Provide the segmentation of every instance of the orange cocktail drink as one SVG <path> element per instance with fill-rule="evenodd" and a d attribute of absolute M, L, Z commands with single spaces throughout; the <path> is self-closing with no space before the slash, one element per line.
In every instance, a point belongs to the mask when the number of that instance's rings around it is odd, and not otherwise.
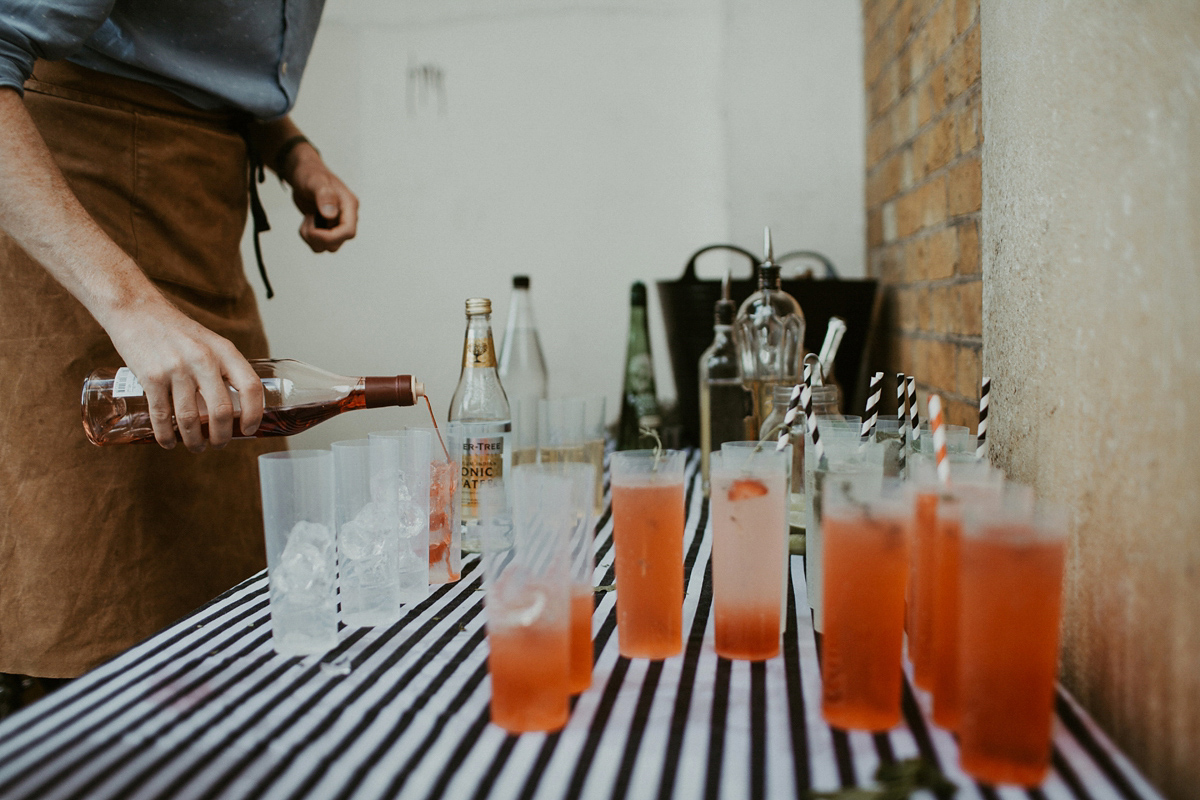
<path fill-rule="evenodd" d="M 939 498 L 933 538 L 932 568 L 929 582 L 932 586 L 930 611 L 925 617 L 929 633 L 928 668 L 933 705 L 933 718 L 936 724 L 948 730 L 957 731 L 961 720 L 959 637 L 961 618 L 960 600 L 962 583 L 961 570 L 962 526 L 964 509 L 982 509 L 996 504 L 1001 497 L 1002 483 L 996 480 L 996 471 L 981 465 L 956 464 L 957 471 L 962 477 L 954 479 Z M 1025 497 L 1024 502 L 1031 503 L 1031 497 L 1010 486 L 1009 498 L 1016 501 L 1019 494 Z"/>
<path fill-rule="evenodd" d="M 558 730 L 565 724 L 569 713 L 572 609 L 570 559 L 571 537 L 578 520 L 572 508 L 571 481 L 557 471 L 537 464 L 514 467 L 511 477 L 511 517 L 505 507 L 505 488 L 481 487 L 480 502 L 486 616 L 489 651 L 488 665 L 492 684 L 491 721 L 511 733 Z"/>
<path fill-rule="evenodd" d="M 1046 514 L 1034 519 L 1027 511 L 1019 517 L 968 520 L 963 539 L 960 643 L 962 710 L 959 738 L 963 770 L 982 782 L 1036 786 L 1045 779 L 1050 761 L 1065 545 L 1065 520 Z"/>
<path fill-rule="evenodd" d="M 652 451 L 627 451 L 614 454 L 611 463 L 611 494 L 615 559 L 618 650 L 624 657 L 662 659 L 682 653 L 683 555 L 684 506 L 683 475 L 684 457 L 682 453 L 668 451 L 656 457 Z"/>
<path fill-rule="evenodd" d="M 943 521 L 948 518 L 961 519 L 958 507 L 948 510 L 957 498 L 965 496 L 980 498 L 995 495 L 1003 481 L 1003 473 L 986 462 L 960 460 L 952 456 L 951 485 L 946 487 L 936 478 L 935 461 L 916 455 L 910 463 L 910 472 L 915 479 L 916 489 L 907 625 L 909 657 L 913 665 L 914 684 L 936 694 L 935 682 L 940 663 L 942 682 L 952 681 L 957 673 L 954 658 L 957 646 L 953 633 L 957 626 L 958 595 L 957 522 L 944 529 Z M 953 718 L 951 688 L 943 688 L 942 714 L 934 719 L 944 726 Z M 949 635 L 938 639 L 938 629 Z"/>
<path fill-rule="evenodd" d="M 529 624 L 519 619 L 509 622 L 488 610 L 487 636 L 489 648 L 488 667 L 492 683 L 491 722 L 513 733 L 556 730 L 565 725 L 569 712 L 569 646 L 570 632 L 565 620 L 538 619 Z"/>
<path fill-rule="evenodd" d="M 932 689 L 932 657 L 931 652 L 935 549 L 938 502 L 940 487 L 928 483 L 918 488 L 915 500 L 915 509 L 912 532 L 912 553 L 910 569 L 910 583 L 908 591 L 908 616 L 907 621 L 909 656 L 913 664 L 914 682 L 922 689 Z"/>
<path fill-rule="evenodd" d="M 782 576 L 787 555 L 787 488 L 790 451 L 776 452 L 773 442 L 758 450 L 757 443 L 749 447 L 732 447 L 727 442 L 721 452 L 712 454 L 710 468 L 713 535 L 712 563 L 715 648 L 718 655 L 729 659 L 764 660 L 779 655 L 781 643 Z"/>
<path fill-rule="evenodd" d="M 935 535 L 931 627 L 932 631 L 930 655 L 932 677 L 933 717 L 935 723 L 949 730 L 957 730 L 960 720 L 958 647 L 961 532 L 961 510 L 958 499 L 943 498 L 939 508 Z"/>
<path fill-rule="evenodd" d="M 834 478 L 826 480 L 823 519 L 825 572 L 824 595 L 825 626 L 822 649 L 823 715 L 828 724 L 839 728 L 881 731 L 896 726 L 901 720 L 902 653 L 912 504 L 901 487 L 885 484 L 882 495 L 871 496 L 852 480 Z"/>

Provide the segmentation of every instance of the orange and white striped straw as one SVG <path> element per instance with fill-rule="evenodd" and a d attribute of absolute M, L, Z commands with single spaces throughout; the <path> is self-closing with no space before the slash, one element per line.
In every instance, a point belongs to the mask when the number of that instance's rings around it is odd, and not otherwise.
<path fill-rule="evenodd" d="M 947 444 L 942 402 L 937 394 L 930 394 L 927 401 L 927 406 L 930 417 L 930 423 L 935 454 L 938 479 L 944 485 L 949 485 L 950 467 L 947 455 Z"/>

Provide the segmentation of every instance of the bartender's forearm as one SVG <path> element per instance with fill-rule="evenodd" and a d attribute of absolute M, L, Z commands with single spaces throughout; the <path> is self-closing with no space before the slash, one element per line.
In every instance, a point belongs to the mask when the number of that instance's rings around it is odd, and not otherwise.
<path fill-rule="evenodd" d="M 223 446 L 233 434 L 233 405 L 226 382 L 242 393 L 240 424 L 243 435 L 252 435 L 261 420 L 262 386 L 256 374 L 233 344 L 185 316 L 161 294 L 135 263 L 95 222 L 75 197 L 18 93 L 12 89 L 0 88 L 0 228 L 83 304 L 109 336 L 117 352 L 138 377 L 146 393 L 155 438 L 164 447 L 173 447 L 176 441 L 175 424 L 186 447 L 199 452 L 208 444 Z M 208 412 L 208 428 L 205 432 L 197 397 L 202 397 Z"/>
<path fill-rule="evenodd" d="M 309 142 L 293 143 L 283 152 L 284 147 L 297 137 L 302 137 L 303 133 L 288 115 L 277 119 L 265 122 L 257 122 L 251 126 L 250 136 L 251 142 L 263 160 L 264 165 L 276 172 L 281 179 L 291 183 L 291 175 L 296 165 L 302 158 L 318 155 L 314 146 Z M 283 160 L 279 161 L 282 154 Z"/>
<path fill-rule="evenodd" d="M 0 228 L 83 304 L 105 329 L 114 317 L 142 306 L 167 302 L 129 256 L 95 223 L 73 194 L 16 90 L 0 87 Z"/>

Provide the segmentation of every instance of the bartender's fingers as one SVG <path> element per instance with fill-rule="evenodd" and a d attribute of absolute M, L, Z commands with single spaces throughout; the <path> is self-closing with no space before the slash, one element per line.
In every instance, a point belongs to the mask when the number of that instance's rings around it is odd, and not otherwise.
<path fill-rule="evenodd" d="M 314 252 L 336 252 L 343 243 L 356 235 L 359 203 L 357 197 L 339 181 L 331 176 L 330 180 L 319 186 L 314 193 L 317 214 L 306 214 L 300 228 L 300 234 Z"/>
<path fill-rule="evenodd" d="M 171 390 L 175 413 L 175 418 L 180 437 L 186 447 L 193 452 L 202 452 L 206 445 L 201 424 L 201 414 L 199 409 L 197 384 L 189 373 L 176 373 L 172 381 Z"/>
<path fill-rule="evenodd" d="M 166 381 L 153 381 L 147 380 L 143 386 L 149 407 L 149 416 L 155 439 L 164 449 L 173 449 L 177 442 L 173 426 L 173 418 L 171 396 Z"/>
<path fill-rule="evenodd" d="M 231 346 L 233 357 L 225 360 L 225 376 L 229 384 L 238 391 L 240 410 L 239 414 L 241 435 L 252 436 L 258 428 L 263 415 L 264 399 L 263 385 L 259 377 L 236 349 Z"/>
<path fill-rule="evenodd" d="M 207 365 L 197 371 L 199 392 L 207 409 L 208 427 L 208 441 L 215 448 L 224 447 L 231 439 L 234 414 L 234 408 L 231 395 L 223 379 L 221 371 Z"/>

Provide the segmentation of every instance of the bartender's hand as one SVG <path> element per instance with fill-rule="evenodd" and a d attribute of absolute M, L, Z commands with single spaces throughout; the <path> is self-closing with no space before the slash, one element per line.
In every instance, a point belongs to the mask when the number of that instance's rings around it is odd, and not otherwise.
<path fill-rule="evenodd" d="M 316 148 L 308 142 L 289 115 L 272 120 L 257 122 L 250 130 L 251 141 L 266 165 L 291 187 L 294 202 L 304 216 L 298 233 L 314 252 L 333 252 L 356 234 L 359 200 L 327 166 Z"/>
<path fill-rule="evenodd" d="M 0 86 L 0 228 L 77 298 L 111 337 L 114 346 L 146 390 L 155 438 L 166 449 L 176 444 L 171 415 L 175 415 L 184 445 L 197 452 L 207 445 L 200 426 L 198 396 L 203 398 L 209 417 L 209 443 L 220 448 L 232 437 L 232 401 L 226 381 L 241 393 L 241 429 L 246 436 L 257 430 L 262 414 L 262 383 L 232 343 L 182 314 L 158 290 L 132 260 L 97 224 L 76 199 L 16 91 Z"/>
<path fill-rule="evenodd" d="M 292 187 L 294 203 L 305 216 L 298 233 L 314 252 L 336 252 L 345 241 L 355 237 L 357 225 L 358 199 L 326 165 L 316 150 L 311 145 L 301 144 L 289 155 L 286 180 Z"/>
<path fill-rule="evenodd" d="M 239 395 L 241 433 L 249 437 L 258 429 L 263 413 L 263 389 L 259 377 L 232 343 L 184 315 L 159 294 L 159 299 L 147 298 L 106 316 L 105 327 L 117 350 L 145 390 L 155 440 L 169 450 L 176 445 L 172 416 L 184 445 L 193 452 L 202 452 L 209 443 L 219 449 L 229 442 L 233 434 L 234 406 L 227 384 L 234 387 Z M 207 418 L 208 436 L 206 441 L 201 425 L 202 416 Z M 200 398 L 207 410 L 201 414 Z"/>

